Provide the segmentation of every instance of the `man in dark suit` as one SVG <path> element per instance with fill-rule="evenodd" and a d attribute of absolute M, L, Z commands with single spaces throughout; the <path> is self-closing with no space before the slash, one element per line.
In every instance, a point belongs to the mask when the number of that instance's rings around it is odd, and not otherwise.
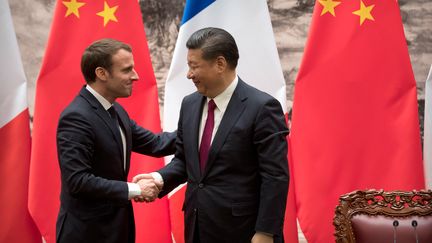
<path fill-rule="evenodd" d="M 237 77 L 236 68 L 239 55 L 234 38 L 225 30 L 214 28 L 205 28 L 194 33 L 187 42 L 189 71 L 187 77 L 194 82 L 198 91 L 185 97 L 182 103 L 178 125 L 177 148 L 174 159 L 157 173 L 137 175 L 133 181 L 145 178 L 153 178 L 164 186 L 158 197 L 165 195 L 181 183 L 188 182 L 183 208 L 185 217 L 185 242 L 217 243 L 224 242 L 242 243 L 249 242 L 283 242 L 283 224 L 288 188 L 287 147 L 286 136 L 288 132 L 280 103 L 273 97 L 250 86 Z"/>
<path fill-rule="evenodd" d="M 158 157 L 174 153 L 176 133 L 167 133 L 155 134 L 139 126 L 131 119 L 121 105 L 115 102 L 116 98 L 130 96 L 132 92 L 132 83 L 138 80 L 138 75 L 135 71 L 132 50 L 127 44 L 111 39 L 102 39 L 91 44 L 84 52 L 81 62 L 81 69 L 87 84 L 70 104 L 62 113 L 58 124 L 57 137 L 58 156 L 61 172 L 61 204 L 57 222 L 57 242 L 103 242 L 122 243 L 135 241 L 135 229 L 132 205 L 129 199 L 142 198 L 148 201 L 154 200 L 159 190 L 152 180 L 141 181 L 137 184 L 126 182 L 130 164 L 131 151 Z"/>

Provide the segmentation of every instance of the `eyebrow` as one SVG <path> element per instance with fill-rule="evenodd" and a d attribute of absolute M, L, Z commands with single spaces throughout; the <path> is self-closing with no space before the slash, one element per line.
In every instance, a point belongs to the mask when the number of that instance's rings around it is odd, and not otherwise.
<path fill-rule="evenodd" d="M 132 70 L 134 66 L 132 65 L 126 67 L 120 70 L 124 71 L 128 71 Z"/>

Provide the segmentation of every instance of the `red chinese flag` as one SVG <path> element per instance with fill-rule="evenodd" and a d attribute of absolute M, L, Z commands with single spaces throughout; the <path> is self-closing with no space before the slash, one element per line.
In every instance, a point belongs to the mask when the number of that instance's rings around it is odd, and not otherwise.
<path fill-rule="evenodd" d="M 411 66 L 398 4 L 396 0 L 355 0 L 351 1 L 317 0 L 315 7 L 308 40 L 296 83 L 291 136 L 291 148 L 298 216 L 302 229 L 309 243 L 324 242 L 334 242 L 332 220 L 339 196 L 357 189 L 411 190 L 424 188 L 424 182 L 416 94 L 416 85 Z"/>
<path fill-rule="evenodd" d="M 59 208 L 60 174 L 56 149 L 56 129 L 60 113 L 72 100 L 85 82 L 80 70 L 80 62 L 82 53 L 87 46 L 96 40 L 103 38 L 113 38 L 132 45 L 136 69 L 141 79 L 135 83 L 132 97 L 118 100 L 126 109 L 131 117 L 142 126 L 156 132 L 160 132 L 160 123 L 157 90 L 138 1 L 134 0 L 121 1 L 117 0 L 67 0 L 57 2 L 49 39 L 42 66 L 37 83 L 30 176 L 29 207 L 31 214 L 43 236 L 48 243 L 55 242 L 55 223 Z M 169 207 L 167 199 L 163 199 L 151 204 L 134 204 L 137 238 L 137 242 L 171 242 L 169 215 Z M 134 154 L 131 161 L 130 178 L 136 174 L 156 170 L 164 165 L 163 159 L 152 158 Z"/>

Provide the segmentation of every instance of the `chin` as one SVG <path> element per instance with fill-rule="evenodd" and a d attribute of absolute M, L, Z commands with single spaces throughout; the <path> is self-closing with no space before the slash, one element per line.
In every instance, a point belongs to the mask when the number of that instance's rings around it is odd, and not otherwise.
<path fill-rule="evenodd" d="M 206 96 L 208 95 L 204 92 L 199 91 L 197 92 L 204 96 Z"/>
<path fill-rule="evenodd" d="M 119 97 L 123 98 L 126 98 L 131 96 L 132 92 L 128 92 L 130 93 L 126 93 Z"/>
<path fill-rule="evenodd" d="M 198 88 L 197 87 L 197 92 L 205 96 L 206 94 L 205 90 Z"/>

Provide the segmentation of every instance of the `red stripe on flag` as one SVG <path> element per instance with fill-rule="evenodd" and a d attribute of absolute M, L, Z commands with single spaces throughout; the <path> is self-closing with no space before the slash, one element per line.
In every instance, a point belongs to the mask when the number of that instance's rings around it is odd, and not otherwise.
<path fill-rule="evenodd" d="M 288 156 L 289 172 L 290 176 L 289 185 L 288 197 L 287 202 L 285 214 L 284 229 L 284 238 L 285 242 L 298 243 L 298 239 L 297 216 L 297 211 L 295 194 L 294 175 L 293 171 L 290 141 L 289 136 L 287 137 L 288 143 L 288 153 L 287 158 Z M 287 116 L 287 124 L 290 124 L 288 116 Z"/>
<path fill-rule="evenodd" d="M 0 234 L 0 242 L 41 242 L 41 237 L 32 219 L 29 214 L 27 205 L 28 197 L 27 191 L 28 187 L 28 182 L 31 142 L 30 135 L 28 110 L 26 109 L 0 129 L 0 139 L 2 142 L 2 146 L 0 146 L 0 183 L 1 187 L 0 194 L 1 207 L 0 208 L 1 221 Z"/>
<path fill-rule="evenodd" d="M 182 206 L 184 202 L 185 197 L 186 185 L 181 187 L 181 189 L 177 191 L 169 198 L 170 202 L 170 204 L 171 226 L 173 237 L 176 243 L 184 243 L 184 214 L 182 210 Z"/>

